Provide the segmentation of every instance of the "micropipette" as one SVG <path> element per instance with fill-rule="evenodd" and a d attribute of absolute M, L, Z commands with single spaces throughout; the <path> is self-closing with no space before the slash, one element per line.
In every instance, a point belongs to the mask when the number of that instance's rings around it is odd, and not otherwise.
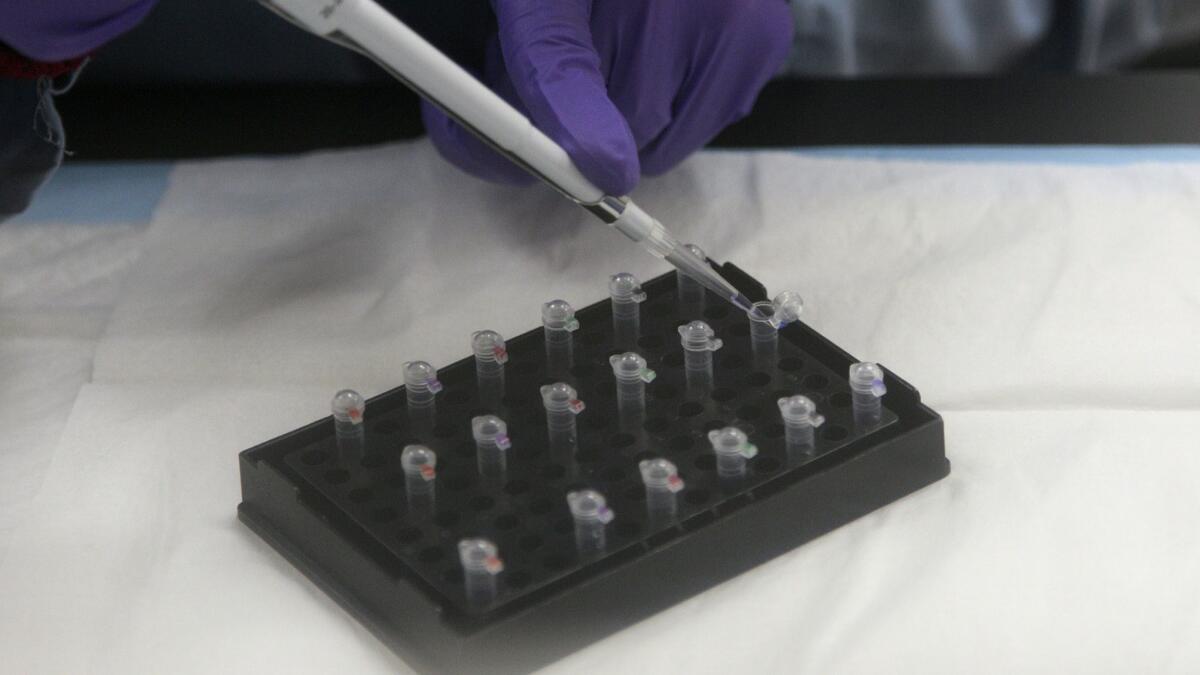
<path fill-rule="evenodd" d="M 531 124 L 528 119 L 373 0 L 260 0 L 264 5 L 304 29 L 367 56 L 502 155 L 563 194 L 659 258 L 665 260 L 746 312 L 751 309 L 751 302 L 711 268 L 706 261 L 684 246 L 658 221 L 625 196 L 609 196 L 590 182 L 574 165 L 564 149 Z"/>

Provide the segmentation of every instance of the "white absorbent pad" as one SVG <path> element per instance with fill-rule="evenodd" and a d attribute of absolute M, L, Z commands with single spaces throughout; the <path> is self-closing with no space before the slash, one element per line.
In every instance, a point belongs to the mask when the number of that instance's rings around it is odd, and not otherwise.
<path fill-rule="evenodd" d="M 945 408 L 1094 406 L 1200 407 L 1200 359 L 1195 358 L 1200 321 L 1200 163 L 1155 163 L 1103 166 L 913 162 L 815 157 L 789 152 L 710 152 L 695 157 L 664 178 L 645 180 L 634 197 L 685 241 L 698 242 L 714 259 L 734 261 L 775 291 L 797 289 L 809 300 L 806 321 L 858 357 L 880 361 L 919 386 L 932 404 Z M 97 355 L 95 380 L 321 384 L 327 387 L 354 386 L 373 393 L 398 384 L 401 363 L 421 358 L 439 366 L 467 355 L 470 332 L 488 327 L 509 335 L 540 326 L 540 303 L 559 296 L 579 307 L 606 297 L 606 276 L 622 270 L 647 278 L 670 269 L 546 187 L 519 190 L 486 184 L 458 173 L 423 142 L 294 158 L 194 163 L 178 167 L 149 234 L 144 262 L 133 277 Z"/>
<path fill-rule="evenodd" d="M 951 477 L 554 664 L 548 672 L 1042 672 L 1200 671 L 1199 492 L 1194 488 L 1200 456 L 1200 162 L 1065 165 L 822 157 L 788 152 L 706 152 L 664 177 L 644 181 L 634 197 L 684 240 L 697 242 L 718 260 L 734 261 L 775 291 L 795 288 L 808 299 L 807 322 L 855 355 L 879 361 L 913 383 L 946 418 Z M 607 275 L 625 270 L 646 279 L 669 269 L 549 190 L 493 187 L 460 174 L 422 142 L 299 157 L 187 163 L 176 168 L 97 348 L 93 379 L 78 399 L 40 494 L 23 516 L 0 566 L 0 654 L 11 672 L 393 672 L 407 667 L 234 518 L 239 495 L 236 452 L 324 415 L 333 389 L 349 386 L 371 395 L 399 384 L 401 363 L 422 358 L 440 366 L 467 355 L 470 331 L 488 327 L 510 336 L 538 326 L 540 303 L 559 296 L 581 307 L 605 297 Z"/>
<path fill-rule="evenodd" d="M 136 260 L 144 224 L 120 222 L 88 223 L 49 221 L 34 222 L 7 222 L 0 225 L 0 561 L 5 557 L 10 536 L 28 514 L 28 508 L 39 488 L 80 387 L 90 378 L 93 354 L 121 289 L 119 284 Z"/>

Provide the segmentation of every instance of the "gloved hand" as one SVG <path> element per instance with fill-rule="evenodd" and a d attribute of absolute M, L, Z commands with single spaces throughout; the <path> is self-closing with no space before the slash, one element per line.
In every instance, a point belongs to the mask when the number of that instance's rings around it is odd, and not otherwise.
<path fill-rule="evenodd" d="M 143 19 L 157 0 L 3 0 L 3 8 L 0 12 L 0 41 L 29 58 L 45 62 L 56 62 L 84 55 L 131 28 Z"/>
<path fill-rule="evenodd" d="M 483 81 L 565 149 L 582 173 L 607 194 L 628 195 L 643 172 L 652 176 L 666 171 L 711 140 L 722 128 L 748 114 L 760 89 L 781 66 L 791 46 L 793 23 L 785 0 L 491 0 L 498 20 L 498 35 L 488 44 Z M 526 184 L 535 180 L 427 103 L 422 107 L 426 129 L 437 148 L 448 160 L 473 175 L 500 182 Z"/>

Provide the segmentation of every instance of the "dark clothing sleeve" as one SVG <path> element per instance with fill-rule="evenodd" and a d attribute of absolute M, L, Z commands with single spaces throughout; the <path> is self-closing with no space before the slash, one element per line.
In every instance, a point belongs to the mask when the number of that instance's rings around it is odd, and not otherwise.
<path fill-rule="evenodd" d="M 53 103 L 53 80 L 48 77 L 34 79 L 0 79 L 0 221 L 25 210 L 38 187 L 42 185 L 59 164 L 63 155 L 64 139 L 62 123 Z"/>

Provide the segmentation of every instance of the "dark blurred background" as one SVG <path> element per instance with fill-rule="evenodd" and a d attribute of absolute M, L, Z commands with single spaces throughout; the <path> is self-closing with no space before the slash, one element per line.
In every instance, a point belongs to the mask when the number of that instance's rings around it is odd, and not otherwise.
<path fill-rule="evenodd" d="M 58 98 L 73 160 L 187 158 L 241 154 L 270 154 L 369 144 L 422 135 L 416 97 L 365 58 L 299 30 L 250 0 L 163 0 L 143 24 L 98 52 L 71 93 Z M 1000 73 L 978 76 L 873 77 L 864 79 L 825 79 L 782 77 L 768 85 L 751 116 L 727 130 L 714 143 L 725 146 L 1200 143 L 1200 43 L 1200 39 L 1153 50 L 1112 72 L 1080 74 L 1058 64 L 1046 49 Z M 384 1 L 385 6 L 444 51 L 468 67 L 479 64 L 486 37 L 494 31 L 494 18 L 487 0 Z"/>

